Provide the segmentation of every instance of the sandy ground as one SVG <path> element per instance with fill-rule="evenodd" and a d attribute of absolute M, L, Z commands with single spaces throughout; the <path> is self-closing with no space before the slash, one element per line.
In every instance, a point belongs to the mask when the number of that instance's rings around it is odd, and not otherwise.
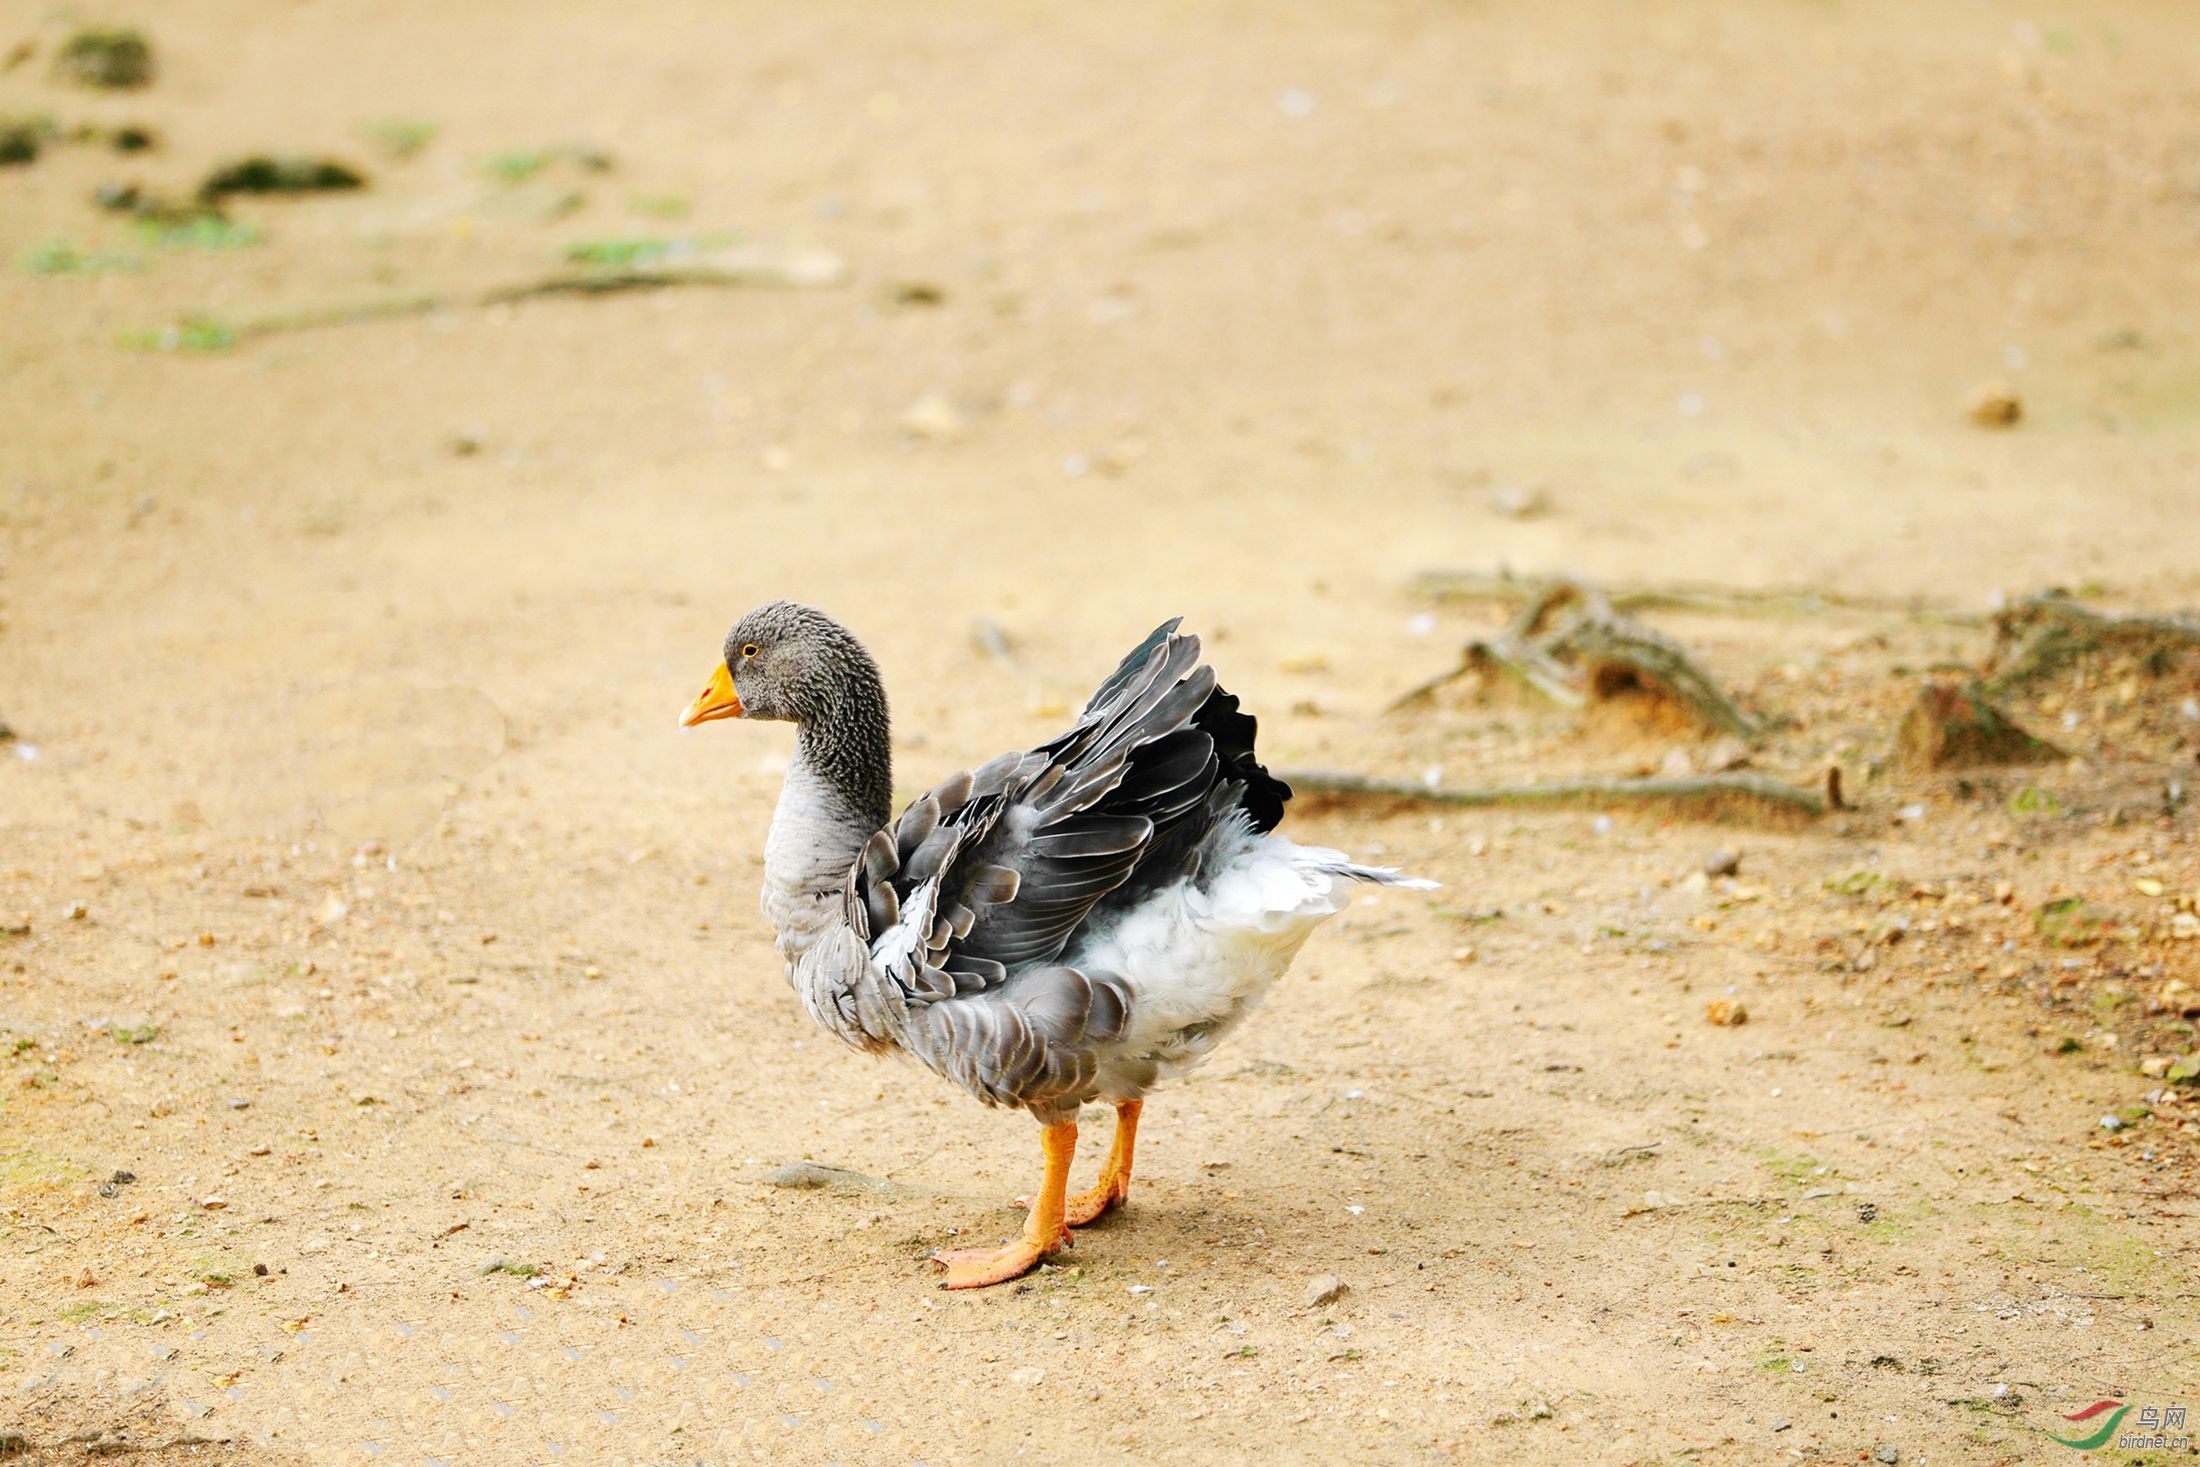
<path fill-rule="evenodd" d="M 1439 565 L 1912 596 L 1976 614 L 1998 593 L 2094 583 L 2119 607 L 2199 604 L 2200 13 L 2162 4 L 1092 6 L 209 4 L 116 9 L 155 37 L 157 83 L 116 97 L 49 80 L 63 21 L 28 2 L 0 10 L 0 111 L 159 129 L 156 154 L 65 144 L 0 183 L 0 885 L 0 1429 L 55 1463 L 113 1449 L 221 1462 L 1767 1461 L 2058 1462 L 2064 1414 L 2103 1398 L 2199 1411 L 2193 1167 L 2200 1117 L 2141 1066 L 2192 1048 L 2175 984 L 2200 985 L 2200 941 L 2045 942 L 2040 904 L 2082 894 L 2149 931 L 2199 885 L 2186 686 L 2056 690 L 2019 710 L 2084 760 L 1970 783 L 1873 776 L 1921 671 L 1983 656 L 1979 625 L 1888 615 L 1661 618 L 1757 704 L 1798 720 L 1758 762 L 1798 781 L 1841 763 L 1860 808 L 1796 830 L 1704 826 L 1628 809 L 1466 812 L 1304 803 L 1295 830 L 1445 882 L 1355 905 L 1210 1067 L 1149 1105 L 1133 1205 L 1023 1287 L 949 1297 L 930 1286 L 928 1249 L 1008 1232 L 1038 1163 L 1033 1126 L 814 1033 L 779 979 L 753 897 L 784 729 L 671 730 L 738 611 L 777 594 L 825 605 L 871 641 L 893 688 L 905 789 L 1045 735 L 1150 624 L 1181 611 L 1256 712 L 1272 762 L 1468 782 L 1660 767 L 1677 740 L 1452 691 L 1417 713 L 1381 712 L 1500 613 L 1415 599 L 1411 575 Z M 164 328 L 480 291 L 556 270 L 565 245 L 639 236 L 722 237 L 843 257 L 844 285 L 565 297 L 254 336 L 206 353 L 127 345 Z M 230 250 L 157 249 L 87 201 L 111 181 L 182 193 L 214 162 L 259 149 L 334 153 L 372 175 L 361 193 L 233 206 L 265 238 Z M 758 1179 L 799 1157 L 854 1169 L 873 1185 L 786 1191 Z M 2019 428 L 1973 427 L 1966 394 L 1997 377 L 2023 395 Z M 366 131 L 384 118 L 434 123 L 433 141 L 396 161 Z M 29 258 L 58 239 L 94 264 L 41 275 Z M 548 160 L 517 183 L 487 165 L 533 149 Z M 1739 873 L 1690 879 L 1724 845 Z"/>

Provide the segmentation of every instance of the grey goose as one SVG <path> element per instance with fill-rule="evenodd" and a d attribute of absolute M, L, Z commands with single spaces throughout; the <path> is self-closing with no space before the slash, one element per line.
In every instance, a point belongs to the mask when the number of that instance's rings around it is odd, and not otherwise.
<path fill-rule="evenodd" d="M 1159 1080 L 1196 1067 L 1288 966 L 1314 926 L 1343 907 L 1349 881 L 1424 888 L 1434 884 L 1275 835 L 1291 791 L 1255 757 L 1256 724 L 1201 660 L 1201 642 L 1169 620 L 1142 641 L 1101 684 L 1070 729 L 1029 752 L 1012 752 L 947 780 L 892 817 L 888 703 L 875 660 L 849 631 L 816 608 L 779 600 L 745 614 L 726 637 L 723 661 L 681 717 L 683 727 L 731 717 L 795 722 L 797 745 L 767 838 L 762 903 L 792 986 L 817 1024 L 860 1050 L 903 1052 L 990 1105 L 1027 1109 L 1043 1127 L 1044 1174 L 1020 1235 L 999 1248 L 936 1252 L 946 1288 L 982 1287 L 1022 1276 L 1127 1197 L 1142 1099 Z M 1095 1187 L 1068 1195 L 1080 1107 L 1099 1099 L 1116 1109 L 1115 1136 Z"/>

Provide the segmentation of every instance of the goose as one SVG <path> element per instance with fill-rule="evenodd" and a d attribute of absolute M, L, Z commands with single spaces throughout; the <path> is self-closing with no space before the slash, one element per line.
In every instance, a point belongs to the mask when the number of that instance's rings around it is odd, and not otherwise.
<path fill-rule="evenodd" d="M 1025 1109 L 1042 1125 L 1043 1176 L 1020 1234 L 998 1247 L 934 1252 L 948 1289 L 992 1286 L 1027 1273 L 1128 1198 L 1142 1101 L 1157 1082 L 1199 1065 L 1289 965 L 1315 926 L 1344 906 L 1350 882 L 1425 889 L 1435 884 L 1275 835 L 1292 791 L 1256 758 L 1256 724 L 1201 659 L 1201 641 L 1167 620 L 1121 660 L 1064 734 L 951 777 L 893 817 L 888 705 L 878 664 L 850 631 L 812 606 L 778 600 L 744 614 L 727 635 L 722 660 L 680 718 L 682 728 L 731 717 L 794 722 L 797 744 L 766 839 L 762 903 L 790 984 L 814 1022 L 860 1051 L 903 1053 L 992 1106 Z M 1067 1193 L 1082 1106 L 1098 1100 L 1115 1108 L 1114 1139 L 1092 1189 Z"/>

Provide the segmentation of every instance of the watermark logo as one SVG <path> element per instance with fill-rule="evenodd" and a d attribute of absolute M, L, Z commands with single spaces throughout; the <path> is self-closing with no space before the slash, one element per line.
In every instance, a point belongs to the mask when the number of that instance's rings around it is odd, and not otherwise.
<path fill-rule="evenodd" d="M 2066 1437 L 2050 1435 L 2049 1439 L 2069 1448 L 2090 1452 L 2112 1444 L 2119 1450 L 2188 1450 L 2192 1442 L 2185 1433 L 2188 1408 L 2147 1406 L 2139 1409 L 2134 1432 L 2118 1433 L 2133 1405 L 2105 1398 L 2078 1412 L 2063 1415 L 2062 1420 L 2085 1424 L 2099 1420 L 2100 1424 L 2081 1437 Z"/>

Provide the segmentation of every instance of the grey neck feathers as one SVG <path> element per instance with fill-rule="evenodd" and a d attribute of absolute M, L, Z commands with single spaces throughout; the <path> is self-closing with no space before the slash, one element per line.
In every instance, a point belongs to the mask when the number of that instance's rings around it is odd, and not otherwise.
<path fill-rule="evenodd" d="M 775 820 L 768 865 L 778 866 L 777 879 L 788 885 L 809 886 L 843 876 L 871 835 L 886 824 L 891 814 L 891 759 L 887 705 L 877 674 L 864 658 L 819 698 L 817 713 L 800 722 L 795 755 Z"/>
<path fill-rule="evenodd" d="M 867 658 L 848 669 L 845 677 L 823 698 L 820 713 L 800 723 L 796 758 L 808 765 L 844 805 L 848 815 L 862 826 L 862 840 L 886 824 L 891 814 L 891 755 L 888 707 L 878 674 Z"/>

